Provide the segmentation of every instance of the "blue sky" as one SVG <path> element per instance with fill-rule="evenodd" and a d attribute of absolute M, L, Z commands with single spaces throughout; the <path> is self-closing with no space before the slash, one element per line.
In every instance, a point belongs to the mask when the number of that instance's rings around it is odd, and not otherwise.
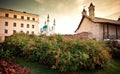
<path fill-rule="evenodd" d="M 88 10 L 88 7 L 91 2 L 95 5 L 95 16 L 98 17 L 106 18 L 111 19 L 117 20 L 120 15 L 120 0 L 0 0 L 0 8 L 4 8 L 11 9 L 19 11 L 25 11 L 29 13 L 38 14 L 40 17 L 40 22 L 39 20 L 40 24 L 39 23 L 40 27 L 44 25 L 44 21 L 45 21 L 48 14 L 50 15 L 50 23 L 53 24 L 53 20 L 55 17 L 56 21 L 56 33 L 67 34 L 73 34 L 79 24 L 80 21 L 82 16 L 81 17 L 81 12 L 82 12 L 84 5 L 85 7 L 85 9 Z"/>

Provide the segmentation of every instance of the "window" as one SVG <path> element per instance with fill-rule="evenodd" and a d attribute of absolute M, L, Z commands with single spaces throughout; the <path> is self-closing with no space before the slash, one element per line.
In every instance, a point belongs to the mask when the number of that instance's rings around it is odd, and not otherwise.
<path fill-rule="evenodd" d="M 5 14 L 5 17 L 9 17 L 9 14 Z"/>
<path fill-rule="evenodd" d="M 27 34 L 29 34 L 29 31 L 27 31 Z"/>
<path fill-rule="evenodd" d="M 16 27 L 16 23 L 13 23 L 13 26 Z"/>
<path fill-rule="evenodd" d="M 32 18 L 33 21 L 35 21 L 35 18 Z"/>
<path fill-rule="evenodd" d="M 34 25 L 32 25 L 32 28 L 34 28 Z"/>
<path fill-rule="evenodd" d="M 23 31 L 20 32 L 23 33 Z"/>
<path fill-rule="evenodd" d="M 8 30 L 6 29 L 5 28 L 4 33 L 8 33 Z"/>
<path fill-rule="evenodd" d="M 27 20 L 30 20 L 30 17 L 27 17 Z"/>
<path fill-rule="evenodd" d="M 16 32 L 16 30 L 13 30 L 13 34 L 17 33 Z"/>
<path fill-rule="evenodd" d="M 24 24 L 22 22 L 21 27 L 24 27 Z"/>
<path fill-rule="evenodd" d="M 27 28 L 29 28 L 29 24 L 27 24 Z"/>
<path fill-rule="evenodd" d="M 34 31 L 32 31 L 32 34 L 34 34 Z"/>
<path fill-rule="evenodd" d="M 5 26 L 8 26 L 8 22 L 5 22 Z"/>
<path fill-rule="evenodd" d="M 14 18 L 17 18 L 17 15 L 14 15 Z"/>
<path fill-rule="evenodd" d="M 21 16 L 21 19 L 24 19 L 24 16 Z"/>

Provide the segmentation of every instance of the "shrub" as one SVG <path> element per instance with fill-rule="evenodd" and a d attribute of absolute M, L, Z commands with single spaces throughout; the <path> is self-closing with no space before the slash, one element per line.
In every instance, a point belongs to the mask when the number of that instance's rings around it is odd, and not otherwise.
<path fill-rule="evenodd" d="M 101 68 L 104 68 L 108 63 L 110 59 L 110 56 L 108 52 L 108 49 L 103 42 L 101 42 L 93 40 L 77 40 L 69 38 L 69 39 L 66 38 L 60 35 L 44 36 L 40 37 L 32 35 L 21 34 L 17 34 L 10 37 L 5 41 L 5 45 L 7 45 L 7 49 L 9 48 L 11 52 L 16 55 L 24 55 L 22 56 L 27 57 L 32 61 L 36 61 L 50 66 L 54 69 L 58 69 L 62 72 L 69 71 L 80 71 L 82 69 L 86 69 L 93 70 Z M 12 49 L 10 48 L 11 46 L 12 48 Z M 14 53 L 19 53 L 17 54 Z M 13 43 L 14 42 L 16 43 Z"/>
<path fill-rule="evenodd" d="M 106 41 L 107 48 L 108 46 L 109 48 L 109 52 L 112 56 L 113 58 L 118 59 L 120 58 L 120 43 L 117 42 L 119 41 Z"/>

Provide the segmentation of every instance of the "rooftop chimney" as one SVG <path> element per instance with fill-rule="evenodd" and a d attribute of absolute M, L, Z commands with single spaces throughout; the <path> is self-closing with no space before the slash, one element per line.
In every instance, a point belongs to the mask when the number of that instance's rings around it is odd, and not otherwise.
<path fill-rule="evenodd" d="M 88 6 L 89 12 L 89 16 L 90 18 L 94 18 L 95 14 L 94 15 L 95 7 L 92 3 L 91 3 L 89 7 Z"/>
<path fill-rule="evenodd" d="M 120 17 L 119 15 L 118 21 L 120 21 Z"/>

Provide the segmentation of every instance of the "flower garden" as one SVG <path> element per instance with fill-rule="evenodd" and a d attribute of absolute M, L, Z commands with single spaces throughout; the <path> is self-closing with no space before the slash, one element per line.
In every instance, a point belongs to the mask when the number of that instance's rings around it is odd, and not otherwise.
<path fill-rule="evenodd" d="M 59 70 L 61 72 L 79 72 L 83 70 L 98 70 L 106 68 L 110 63 L 111 58 L 112 58 L 109 52 L 111 52 L 104 42 L 92 40 L 81 40 L 66 38 L 60 35 L 45 36 L 41 36 L 39 37 L 34 35 L 30 35 L 19 33 L 21 34 L 16 34 L 10 37 L 9 36 L 3 44 L 2 42 L 2 47 L 0 51 L 0 56 L 1 58 L 4 57 L 20 57 L 28 59 L 30 61 L 38 62 L 38 63 L 46 65 L 53 69 Z M 9 61 L 5 59 L 1 59 L 4 60 L 0 63 L 1 66 L 0 67 L 0 73 L 5 73 L 7 74 L 7 71 L 13 72 L 13 74 L 29 74 L 31 69 L 22 67 L 20 65 L 11 63 L 12 60 Z M 6 65 L 9 64 L 11 65 Z M 11 59 L 13 58 L 9 58 Z"/>

